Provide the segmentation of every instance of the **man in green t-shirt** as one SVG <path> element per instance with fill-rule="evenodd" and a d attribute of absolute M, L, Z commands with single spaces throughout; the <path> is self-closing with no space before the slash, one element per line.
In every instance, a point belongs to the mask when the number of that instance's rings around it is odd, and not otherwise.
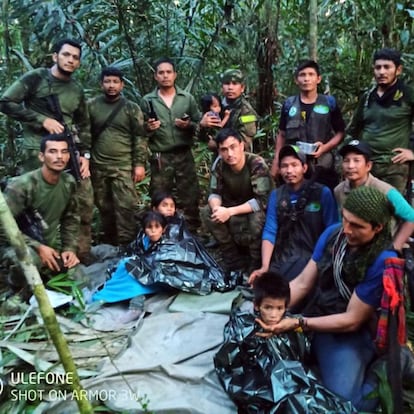
<path fill-rule="evenodd" d="M 70 157 L 65 134 L 53 134 L 42 137 L 40 147 L 39 159 L 42 164 L 42 167 L 13 178 L 9 182 L 4 193 L 6 201 L 22 232 L 35 264 L 42 273 L 46 271 L 59 272 L 76 266 L 79 262 L 76 252 L 78 240 L 80 223 L 75 179 L 69 174 L 64 172 Z M 22 281 L 22 273 L 19 262 L 14 251 L 11 247 L 6 247 L 3 251 L 3 261 L 10 271 L 11 283 L 15 285 L 20 285 Z"/>
<path fill-rule="evenodd" d="M 53 66 L 49 68 L 38 68 L 27 72 L 5 90 L 0 98 L 0 111 L 21 123 L 23 128 L 23 138 L 22 161 L 20 166 L 21 172 L 27 172 L 39 168 L 38 150 L 42 136 L 46 134 L 59 134 L 64 132 L 65 126 L 58 120 L 60 117 L 53 105 L 52 94 L 56 97 L 61 109 L 61 114 L 67 127 L 73 134 L 76 130 L 79 140 L 76 145 L 80 153 L 80 170 L 82 179 L 78 184 L 78 188 L 81 218 L 81 229 L 78 247 L 78 254 L 81 260 L 88 264 L 90 260 L 89 255 L 91 240 L 91 224 L 93 216 L 93 192 L 90 180 L 89 164 L 91 139 L 90 130 L 90 124 L 83 89 L 72 77 L 73 73 L 79 68 L 81 59 L 81 46 L 78 42 L 71 39 L 62 39 L 53 46 L 52 51 Z"/>
<path fill-rule="evenodd" d="M 246 153 L 242 138 L 237 131 L 230 129 L 223 129 L 217 134 L 216 139 L 219 155 L 212 169 L 210 183 L 210 192 L 207 205 L 202 209 L 202 219 L 208 229 L 218 242 L 226 270 L 244 270 L 251 271 L 259 267 L 261 263 L 261 240 L 262 230 L 265 218 L 265 212 L 268 196 L 273 187 L 273 181 L 268 167 L 263 158 L 255 154 Z"/>
<path fill-rule="evenodd" d="M 146 133 L 144 129 L 144 116 L 139 106 L 121 95 L 124 85 L 123 74 L 117 67 L 107 67 L 101 71 L 101 87 L 104 94 L 93 99 L 88 102 L 88 109 L 91 122 L 92 139 L 91 162 L 91 173 L 95 199 L 95 203 L 100 213 L 103 242 L 115 245 L 125 245 L 132 241 L 136 235 L 135 214 L 138 202 L 135 183 L 142 181 L 145 177 L 145 168 L 147 157 L 147 141 L 144 137 Z"/>

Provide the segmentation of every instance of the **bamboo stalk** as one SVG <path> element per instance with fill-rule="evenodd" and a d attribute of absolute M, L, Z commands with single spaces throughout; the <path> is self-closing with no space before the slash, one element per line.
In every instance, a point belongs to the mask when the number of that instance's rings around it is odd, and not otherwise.
<path fill-rule="evenodd" d="M 74 393 L 80 414 L 93 414 L 93 409 L 87 398 L 87 393 L 83 390 L 76 367 L 66 340 L 57 321 L 56 315 L 47 295 L 43 282 L 37 269 L 32 260 L 29 249 L 25 242 L 21 233 L 9 208 L 2 192 L 0 190 L 0 222 L 6 237 L 10 244 L 15 250 L 27 281 L 39 305 L 39 310 L 47 330 L 52 340 L 66 373 L 70 373 L 70 378 L 74 380 L 69 385 Z"/>

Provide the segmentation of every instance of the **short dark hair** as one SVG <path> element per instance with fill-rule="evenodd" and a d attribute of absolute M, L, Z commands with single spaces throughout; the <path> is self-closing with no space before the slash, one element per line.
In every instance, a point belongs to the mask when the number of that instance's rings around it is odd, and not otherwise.
<path fill-rule="evenodd" d="M 160 58 L 154 62 L 153 67 L 154 71 L 156 72 L 158 71 L 158 67 L 163 63 L 167 63 L 171 65 L 172 65 L 174 72 L 176 72 L 176 69 L 175 64 L 172 60 L 172 59 L 166 57 L 162 57 Z"/>
<path fill-rule="evenodd" d="M 287 307 L 290 300 L 290 290 L 289 281 L 285 278 L 279 274 L 275 272 L 270 271 L 264 273 L 260 276 L 255 279 L 253 283 L 254 304 L 257 306 L 260 306 L 263 300 L 267 297 L 275 299 L 284 299 Z"/>
<path fill-rule="evenodd" d="M 100 77 L 101 81 L 103 81 L 105 76 L 111 76 L 118 77 L 122 82 L 123 80 L 123 75 L 122 71 L 118 68 L 114 66 L 109 66 L 102 69 Z"/>
<path fill-rule="evenodd" d="M 46 142 L 51 141 L 64 141 L 68 143 L 68 148 L 69 146 L 68 140 L 66 134 L 62 133 L 63 134 L 53 134 L 43 135 L 43 136 L 40 142 L 40 152 L 43 152 L 43 154 L 46 150 Z"/>
<path fill-rule="evenodd" d="M 67 38 L 60 40 L 53 45 L 52 50 L 53 53 L 59 53 L 62 48 L 65 44 L 67 44 L 74 47 L 79 49 L 80 51 L 80 57 L 82 53 L 82 48 L 81 44 L 77 41 L 73 39 Z"/>
<path fill-rule="evenodd" d="M 316 72 L 319 77 L 320 73 L 320 68 L 317 62 L 313 60 L 309 59 L 299 62 L 299 63 L 295 70 L 294 76 L 297 77 L 302 70 L 306 68 L 313 68 Z"/>
<path fill-rule="evenodd" d="M 175 198 L 172 193 L 169 192 L 164 190 L 158 190 L 153 193 L 151 197 L 151 208 L 158 208 L 161 202 L 166 199 L 168 198 L 172 199 L 176 206 L 176 202 Z"/>
<path fill-rule="evenodd" d="M 146 212 L 142 219 L 142 228 L 145 229 L 152 222 L 156 222 L 160 224 L 163 229 L 167 226 L 167 222 L 165 217 L 160 213 L 156 211 L 149 211 L 147 212 Z"/>
<path fill-rule="evenodd" d="M 235 138 L 240 142 L 242 142 L 242 138 L 240 134 L 236 130 L 229 128 L 225 128 L 221 130 L 218 133 L 215 138 L 215 142 L 218 144 L 222 143 L 223 141 L 230 137 L 234 137 Z"/>
<path fill-rule="evenodd" d="M 401 57 L 401 53 L 397 50 L 392 48 L 383 48 L 381 49 L 376 51 L 373 56 L 373 62 L 374 64 L 376 60 L 387 60 L 392 61 L 395 65 L 396 66 L 400 66 L 402 63 Z"/>
<path fill-rule="evenodd" d="M 201 107 L 202 112 L 205 113 L 211 110 L 210 109 L 210 108 L 213 102 L 213 97 L 214 99 L 215 97 L 220 104 L 220 97 L 215 93 L 207 93 L 207 94 L 202 96 L 200 101 Z"/>

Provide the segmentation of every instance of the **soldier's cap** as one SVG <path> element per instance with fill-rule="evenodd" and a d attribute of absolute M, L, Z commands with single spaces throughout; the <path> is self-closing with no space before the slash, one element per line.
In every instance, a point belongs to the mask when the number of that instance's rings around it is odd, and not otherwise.
<path fill-rule="evenodd" d="M 279 163 L 287 156 L 292 156 L 300 160 L 302 164 L 306 164 L 307 163 L 307 159 L 305 153 L 300 150 L 298 146 L 294 145 L 284 145 L 286 146 L 282 147 L 279 153 Z"/>
<path fill-rule="evenodd" d="M 221 82 L 224 83 L 233 81 L 234 82 L 240 83 L 244 84 L 244 76 L 240 69 L 229 69 L 222 73 L 221 78 Z"/>
<path fill-rule="evenodd" d="M 339 154 L 343 157 L 345 157 L 348 153 L 353 152 L 366 156 L 368 160 L 370 160 L 372 156 L 372 151 L 370 147 L 366 142 L 358 140 L 353 140 L 349 142 L 349 143 L 345 145 L 339 150 Z"/>

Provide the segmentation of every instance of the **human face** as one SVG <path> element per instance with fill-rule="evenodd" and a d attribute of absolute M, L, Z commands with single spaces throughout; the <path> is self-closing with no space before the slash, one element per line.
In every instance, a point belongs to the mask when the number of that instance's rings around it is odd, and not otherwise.
<path fill-rule="evenodd" d="M 359 186 L 365 183 L 368 178 L 369 173 L 372 167 L 372 162 L 367 160 L 362 154 L 353 152 L 348 152 L 344 157 L 342 163 L 342 167 L 343 173 L 345 178 L 349 180 L 352 186 L 355 187 Z"/>
<path fill-rule="evenodd" d="M 65 169 L 70 157 L 70 155 L 68 147 L 68 143 L 65 141 L 47 141 L 44 153 L 40 152 L 39 155 L 39 159 L 43 164 L 43 168 L 51 172 L 60 173 Z"/>
<path fill-rule="evenodd" d="M 226 99 L 230 100 L 234 100 L 240 97 L 244 91 L 245 89 L 245 85 L 239 82 L 231 81 L 222 84 L 222 92 Z"/>
<path fill-rule="evenodd" d="M 286 299 L 281 298 L 264 297 L 261 303 L 258 307 L 255 307 L 258 312 L 259 310 L 261 320 L 266 324 L 271 324 L 269 325 L 277 324 L 283 317 L 286 311 Z"/>
<path fill-rule="evenodd" d="M 53 53 L 53 60 L 56 65 L 57 69 L 62 75 L 67 76 L 71 76 L 74 71 L 79 68 L 80 64 L 80 56 L 81 52 L 78 48 L 68 44 L 64 44 L 58 53 Z"/>
<path fill-rule="evenodd" d="M 151 221 L 145 228 L 145 233 L 149 238 L 152 243 L 159 241 L 162 236 L 164 230 L 160 223 L 156 221 Z"/>
<path fill-rule="evenodd" d="M 245 163 L 244 143 L 239 141 L 239 140 L 231 135 L 222 142 L 218 144 L 219 153 L 224 162 L 230 166 L 232 170 L 236 171 L 240 171 L 243 167 Z"/>
<path fill-rule="evenodd" d="M 174 85 L 177 74 L 174 69 L 172 65 L 169 63 L 164 62 L 164 63 L 159 64 L 156 70 L 154 77 L 160 88 L 169 88 L 174 87 Z"/>
<path fill-rule="evenodd" d="M 221 110 L 221 106 L 219 100 L 217 98 L 213 97 L 212 98 L 212 103 L 210 107 L 210 110 L 215 113 L 220 114 Z"/>
<path fill-rule="evenodd" d="M 321 81 L 321 77 L 314 68 L 309 67 L 301 70 L 297 75 L 295 79 L 295 82 L 301 91 L 306 92 L 312 92 L 317 90 L 318 85 Z"/>
<path fill-rule="evenodd" d="M 298 158 L 289 155 L 282 158 L 279 169 L 281 175 L 284 181 L 287 185 L 292 186 L 294 190 L 298 190 L 301 186 L 304 180 L 304 176 L 307 170 L 307 164 L 303 164 Z"/>
<path fill-rule="evenodd" d="M 115 99 L 119 97 L 121 92 L 122 91 L 124 86 L 124 82 L 117 76 L 104 76 L 104 77 L 101 84 L 102 89 L 105 95 L 110 99 Z"/>
<path fill-rule="evenodd" d="M 360 218 L 353 214 L 349 211 L 343 207 L 342 212 L 342 221 L 343 231 L 347 239 L 348 245 L 351 247 L 355 247 L 362 246 L 372 241 L 376 234 L 380 232 L 383 228 L 382 224 L 374 226 L 370 223 Z"/>
<path fill-rule="evenodd" d="M 396 66 L 394 62 L 390 60 L 379 59 L 375 61 L 373 68 L 374 70 L 374 76 L 378 86 L 380 90 L 384 90 L 389 88 L 391 86 L 397 81 L 397 77 L 401 74 L 402 70 L 402 65 Z"/>
<path fill-rule="evenodd" d="M 157 211 L 165 217 L 173 217 L 176 211 L 176 206 L 174 200 L 171 198 L 164 198 L 159 204 L 156 209 L 156 211 Z"/>

